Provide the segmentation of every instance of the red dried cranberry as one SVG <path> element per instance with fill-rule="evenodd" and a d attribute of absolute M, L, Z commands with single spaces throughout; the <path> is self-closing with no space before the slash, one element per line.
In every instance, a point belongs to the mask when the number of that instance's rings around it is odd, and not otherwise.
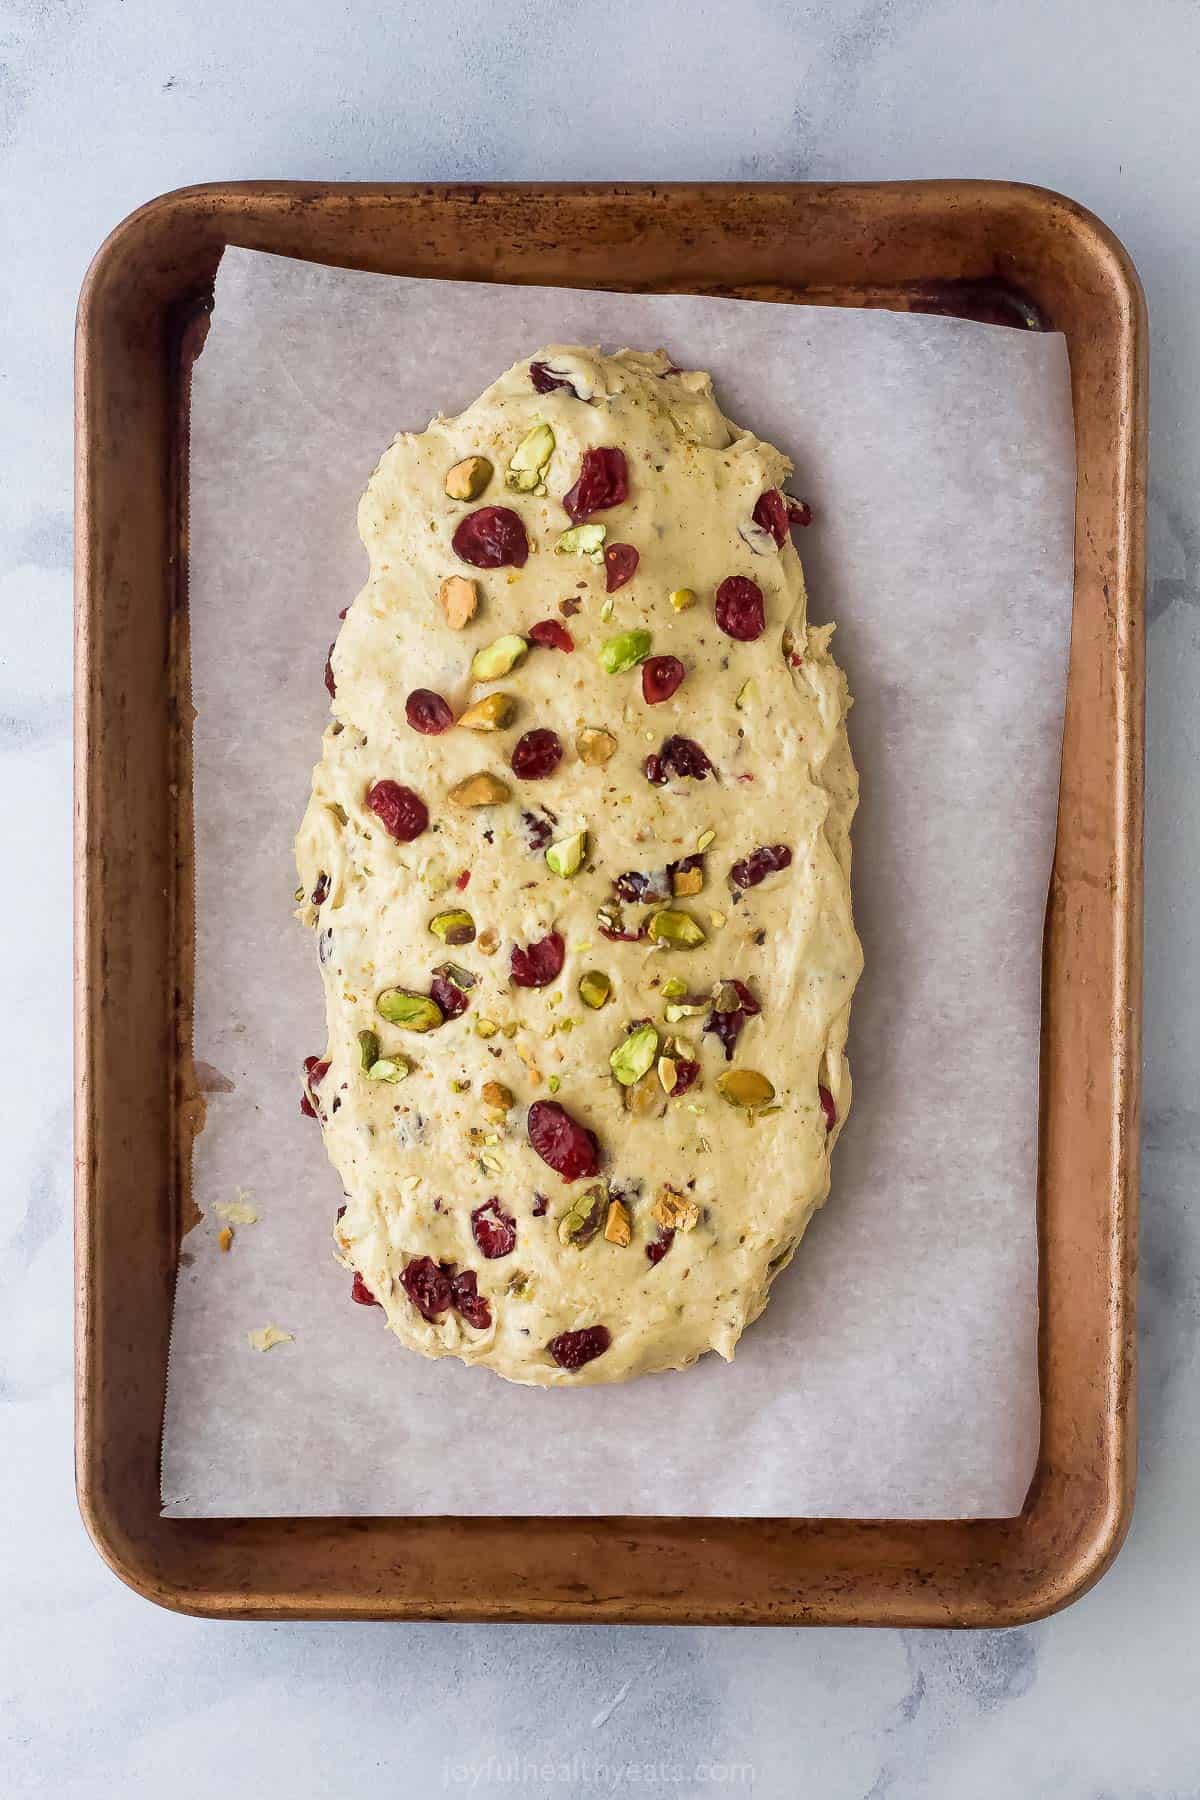
<path fill-rule="evenodd" d="M 420 688 L 408 694 L 405 707 L 407 723 L 413 730 L 426 735 L 440 735 L 454 725 L 454 715 L 448 703 L 442 696 L 431 690 Z"/>
<path fill-rule="evenodd" d="M 315 1120 L 319 1116 L 308 1095 L 306 1092 L 302 1092 L 300 1099 L 300 1109 L 301 1115 Z"/>
<path fill-rule="evenodd" d="M 641 666 L 641 673 L 643 697 L 647 704 L 656 704 L 667 700 L 678 690 L 685 678 L 685 669 L 680 659 L 672 655 L 664 655 L 647 659 Z"/>
<path fill-rule="evenodd" d="M 682 779 L 705 780 L 713 771 L 713 766 L 700 746 L 689 738 L 673 735 L 664 741 L 658 753 L 647 757 L 644 767 L 646 777 L 656 785 L 662 785 L 672 776 Z"/>
<path fill-rule="evenodd" d="M 389 779 L 382 779 L 368 788 L 365 798 L 366 806 L 380 821 L 391 836 L 398 842 L 407 843 L 419 837 L 428 827 L 429 817 L 425 803 L 413 790 Z"/>
<path fill-rule="evenodd" d="M 303 1116 L 318 1119 L 320 1115 L 316 1102 L 316 1092 L 330 1069 L 330 1061 L 313 1056 L 304 1059 L 305 1087 L 301 1095 L 300 1110 Z"/>
<path fill-rule="evenodd" d="M 488 506 L 468 514 L 460 520 L 452 539 L 454 551 L 463 561 L 475 567 L 489 569 L 504 566 L 524 567 L 529 549 L 525 528 L 519 516 L 508 507 Z"/>
<path fill-rule="evenodd" d="M 551 1340 L 547 1347 L 549 1353 L 558 1366 L 567 1370 L 575 1370 L 605 1353 L 611 1344 L 611 1336 L 606 1326 L 600 1325 L 561 1333 Z"/>
<path fill-rule="evenodd" d="M 699 1077 L 700 1071 L 700 1062 L 687 1059 L 680 1059 L 675 1061 L 675 1081 L 671 1091 L 671 1097 L 676 1098 L 689 1091 Z"/>
<path fill-rule="evenodd" d="M 318 878 L 311 895 L 311 904 L 316 907 L 323 905 L 329 894 L 331 885 L 329 875 L 323 871 L 318 873 Z"/>
<path fill-rule="evenodd" d="M 549 1196 L 536 1191 L 532 1211 L 532 1217 L 542 1217 L 547 1213 L 549 1206 Z"/>
<path fill-rule="evenodd" d="M 777 844 L 759 847 L 747 857 L 735 863 L 730 870 L 730 878 L 735 885 L 744 890 L 757 886 L 770 874 L 787 868 L 792 863 L 792 852 L 786 845 Z"/>
<path fill-rule="evenodd" d="M 600 1167 L 599 1143 L 594 1133 L 579 1123 L 557 1101 L 535 1101 L 529 1110 L 527 1128 L 530 1144 L 542 1160 L 565 1180 L 574 1181 L 595 1175 Z"/>
<path fill-rule="evenodd" d="M 460 1015 L 468 1008 L 469 996 L 452 981 L 440 975 L 435 975 L 431 983 L 430 996 L 436 1003 L 447 1021 Z"/>
<path fill-rule="evenodd" d="M 550 365 L 543 361 L 533 361 L 530 365 L 530 375 L 533 387 L 538 393 L 543 394 L 559 389 L 567 390 L 577 399 L 582 398 L 569 378 L 558 374 L 551 369 Z"/>
<path fill-rule="evenodd" d="M 344 1204 L 339 1206 L 336 1213 L 336 1221 L 340 1222 L 340 1221 L 347 1211 L 347 1206 Z"/>
<path fill-rule="evenodd" d="M 379 1306 L 380 1304 L 364 1281 L 361 1273 L 355 1271 L 351 1292 L 351 1297 L 354 1302 L 366 1306 Z"/>
<path fill-rule="evenodd" d="M 548 728 L 537 728 L 523 734 L 514 746 L 510 760 L 513 771 L 520 779 L 537 780 L 547 778 L 554 771 L 562 757 L 562 745 L 556 733 Z"/>
<path fill-rule="evenodd" d="M 793 496 L 785 494 L 784 498 L 789 525 L 804 528 L 811 524 L 813 515 L 811 507 L 808 503 Z"/>
<path fill-rule="evenodd" d="M 566 627 L 556 620 L 550 619 L 533 624 L 528 633 L 529 640 L 544 648 L 552 648 L 568 653 L 574 652 L 574 641 Z"/>
<path fill-rule="evenodd" d="M 672 888 L 668 869 L 653 872 L 627 871 L 617 876 L 613 884 L 618 897 L 624 902 L 633 904 L 666 899 L 672 897 Z"/>
<path fill-rule="evenodd" d="M 613 447 L 589 448 L 583 455 L 579 478 L 563 498 L 563 505 L 573 522 L 578 524 L 597 512 L 611 508 L 624 502 L 628 496 L 628 474 L 624 450 Z"/>
<path fill-rule="evenodd" d="M 659 1236 L 646 1246 L 646 1257 L 652 1265 L 658 1264 L 668 1252 L 672 1245 L 675 1237 L 675 1230 L 660 1230 Z"/>
<path fill-rule="evenodd" d="M 611 942 L 639 942 L 647 936 L 649 920 L 645 918 L 635 930 L 626 930 L 622 917 L 615 908 L 609 907 L 598 918 L 598 927 L 601 935 Z"/>
<path fill-rule="evenodd" d="M 452 1292 L 450 1278 L 445 1269 L 427 1255 L 410 1261 L 401 1274 L 401 1283 L 411 1301 L 429 1322 L 434 1322 L 452 1305 Z"/>
<path fill-rule="evenodd" d="M 332 667 L 332 652 L 335 645 L 331 643 L 327 656 L 324 672 L 324 679 L 327 690 L 332 700 L 336 698 L 336 686 L 334 674 Z"/>
<path fill-rule="evenodd" d="M 549 843 L 553 835 L 553 825 L 556 820 L 556 815 L 523 811 L 521 815 L 521 824 L 530 848 L 534 853 L 541 853 Z"/>
<path fill-rule="evenodd" d="M 510 957 L 510 971 L 513 982 L 519 987 L 540 988 L 548 986 L 561 973 L 565 959 L 565 944 L 560 934 L 553 930 L 545 937 L 524 948 L 513 946 Z"/>
<path fill-rule="evenodd" d="M 765 629 L 765 617 L 762 591 L 755 582 L 745 577 L 733 576 L 724 580 L 717 588 L 715 602 L 716 623 L 723 632 L 736 641 L 747 642 L 756 640 Z"/>
<path fill-rule="evenodd" d="M 784 497 L 778 489 L 770 488 L 761 494 L 753 510 L 753 519 L 756 524 L 771 534 L 777 546 L 782 547 L 787 540 L 789 527 L 788 512 Z"/>
<path fill-rule="evenodd" d="M 494 1196 L 471 1212 L 471 1227 L 474 1238 L 484 1257 L 490 1260 L 501 1258 L 511 1253 L 515 1246 L 517 1235 L 515 1219 L 501 1210 L 498 1198 Z"/>
<path fill-rule="evenodd" d="M 819 1100 L 827 1131 L 831 1131 L 837 1123 L 837 1109 L 832 1095 L 826 1087 L 819 1084 L 818 1089 Z"/>
<path fill-rule="evenodd" d="M 469 884 L 471 876 L 471 871 L 467 869 L 463 869 L 458 875 L 455 882 L 455 887 L 457 891 L 461 892 L 465 890 Z"/>
<path fill-rule="evenodd" d="M 639 553 L 634 546 L 623 543 L 613 543 L 605 547 L 604 558 L 606 592 L 613 593 L 625 585 L 635 574 L 640 560 Z"/>
<path fill-rule="evenodd" d="M 646 779 L 654 785 L 664 786 L 669 778 L 660 755 L 652 753 L 646 756 L 643 767 Z"/>
<path fill-rule="evenodd" d="M 465 1270 L 452 1275 L 450 1279 L 452 1304 L 457 1312 L 475 1329 L 486 1330 L 491 1326 L 492 1316 L 487 1299 L 477 1293 L 477 1278 L 475 1270 Z"/>

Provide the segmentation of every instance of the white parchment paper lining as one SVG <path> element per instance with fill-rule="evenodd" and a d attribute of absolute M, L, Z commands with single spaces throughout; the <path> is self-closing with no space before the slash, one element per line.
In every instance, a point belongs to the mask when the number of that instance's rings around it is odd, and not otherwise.
<path fill-rule="evenodd" d="M 916 315 L 398 279 L 228 250 L 218 277 L 212 331 L 194 374 L 191 439 L 190 593 L 194 691 L 197 900 L 196 1055 L 221 1075 L 195 1155 L 195 1195 L 205 1220 L 188 1236 L 177 1288 L 163 1459 L 163 1503 L 168 1514 L 487 1513 L 983 1516 L 1019 1511 L 1037 1447 L 1035 1180 L 1041 936 L 1054 829 L 1072 590 L 1074 453 L 1066 348 L 1062 338 Z M 546 341 L 668 348 L 680 364 L 711 369 L 725 411 L 789 452 L 817 520 L 800 538 L 815 621 L 837 618 L 836 646 L 857 700 L 849 723 L 863 788 L 855 836 L 855 906 L 867 960 L 852 1019 L 855 1110 L 835 1156 L 833 1195 L 736 1358 L 612 1389 L 542 1392 L 402 1351 L 374 1311 L 353 1306 L 329 1239 L 341 1187 L 298 1103 L 300 1060 L 326 1041 L 314 939 L 292 921 L 293 843 L 326 715 L 324 653 L 367 568 L 354 523 L 358 494 L 391 435 L 467 405 L 504 368 Z M 260 1215 L 222 1256 L 215 1208 L 241 1189 Z M 264 1355 L 249 1350 L 246 1332 L 272 1321 L 295 1337 Z"/>

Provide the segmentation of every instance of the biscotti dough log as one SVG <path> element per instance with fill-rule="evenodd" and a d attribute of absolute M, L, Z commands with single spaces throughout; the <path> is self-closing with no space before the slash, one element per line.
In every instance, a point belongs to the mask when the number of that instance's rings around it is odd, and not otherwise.
<path fill-rule="evenodd" d="M 316 929 L 329 1044 L 307 1067 L 305 1094 L 346 1192 L 335 1241 L 359 1300 L 376 1303 L 409 1349 L 486 1365 L 516 1383 L 610 1382 L 691 1364 L 709 1348 L 728 1359 L 830 1188 L 830 1154 L 851 1099 L 844 1044 L 861 954 L 851 915 L 849 830 L 858 787 L 846 735 L 847 683 L 828 652 L 832 627 L 808 628 L 803 573 L 790 533 L 807 511 L 784 493 L 789 461 L 721 414 L 707 374 L 674 370 L 665 355 L 553 346 L 511 369 L 462 414 L 395 439 L 372 475 L 358 513 L 371 570 L 331 653 L 332 716 L 297 845 L 304 921 Z"/>

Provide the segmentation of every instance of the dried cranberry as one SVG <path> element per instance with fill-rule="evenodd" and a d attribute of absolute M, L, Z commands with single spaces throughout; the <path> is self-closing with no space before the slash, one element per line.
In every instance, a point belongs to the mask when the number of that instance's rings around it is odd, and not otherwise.
<path fill-rule="evenodd" d="M 524 567 L 529 549 L 524 523 L 509 507 L 487 506 L 468 514 L 460 520 L 452 539 L 454 551 L 462 560 L 475 567 L 488 569 L 504 566 Z"/>
<path fill-rule="evenodd" d="M 605 547 L 604 558 L 606 592 L 613 593 L 625 585 L 635 574 L 640 560 L 639 553 L 634 546 L 623 543 L 614 543 Z"/>
<path fill-rule="evenodd" d="M 521 823 L 531 850 L 536 853 L 543 851 L 553 837 L 553 825 L 556 820 L 556 815 L 523 811 L 521 815 Z"/>
<path fill-rule="evenodd" d="M 300 1109 L 301 1115 L 315 1120 L 319 1116 L 308 1095 L 306 1092 L 302 1092 L 300 1099 Z"/>
<path fill-rule="evenodd" d="M 461 892 L 465 890 L 469 884 L 471 875 L 471 871 L 467 869 L 463 869 L 458 875 L 455 882 L 455 887 L 457 891 Z"/>
<path fill-rule="evenodd" d="M 336 1221 L 340 1222 L 340 1221 L 347 1211 L 347 1206 L 344 1204 L 339 1206 L 336 1213 Z"/>
<path fill-rule="evenodd" d="M 510 971 L 513 982 L 519 987 L 540 988 L 548 986 L 561 973 L 565 959 L 565 944 L 560 934 L 553 930 L 545 937 L 524 948 L 513 946 L 510 957 Z"/>
<path fill-rule="evenodd" d="M 491 1326 L 492 1316 L 487 1300 L 477 1292 L 477 1276 L 475 1270 L 465 1270 L 452 1275 L 450 1279 L 451 1301 L 456 1311 L 475 1329 L 486 1330 Z"/>
<path fill-rule="evenodd" d="M 675 1061 L 675 1081 L 671 1091 L 671 1097 L 676 1098 L 689 1091 L 699 1077 L 700 1071 L 700 1062 L 687 1059 L 680 1059 Z"/>
<path fill-rule="evenodd" d="M 738 1008 L 724 1013 L 714 1008 L 705 1024 L 704 1031 L 716 1035 L 725 1052 L 726 1060 L 731 1060 L 739 1037 L 747 1019 L 760 1013 L 759 1003 L 744 983 L 735 979 L 728 983 L 735 989 L 740 1004 Z"/>
<path fill-rule="evenodd" d="M 665 785 L 669 777 L 667 772 L 659 755 L 652 753 L 646 757 L 643 767 L 646 779 L 654 785 L 660 786 Z"/>
<path fill-rule="evenodd" d="M 380 1304 L 364 1281 L 361 1274 L 356 1270 L 351 1291 L 351 1297 L 354 1302 L 366 1306 L 379 1306 Z"/>
<path fill-rule="evenodd" d="M 641 666 L 641 673 L 643 697 L 647 704 L 656 704 L 668 699 L 678 690 L 685 678 L 685 669 L 680 659 L 672 655 L 664 655 L 647 659 Z"/>
<path fill-rule="evenodd" d="M 617 876 L 613 884 L 618 897 L 624 902 L 633 904 L 668 899 L 673 895 L 668 869 L 653 872 L 627 871 Z"/>
<path fill-rule="evenodd" d="M 411 842 L 425 831 L 429 823 L 428 809 L 422 799 L 411 789 L 389 779 L 382 779 L 368 788 L 365 798 L 366 805 L 396 841 L 404 843 Z"/>
<path fill-rule="evenodd" d="M 549 1196 L 536 1191 L 534 1198 L 534 1202 L 532 1210 L 532 1217 L 542 1217 L 547 1213 L 549 1206 Z"/>
<path fill-rule="evenodd" d="M 569 378 L 558 374 L 551 369 L 550 365 L 542 361 L 533 361 L 530 365 L 530 375 L 533 387 L 538 393 L 543 394 L 559 389 L 567 390 L 577 399 L 582 398 Z"/>
<path fill-rule="evenodd" d="M 305 1073 L 306 1085 L 310 1093 L 315 1094 L 328 1072 L 331 1065 L 329 1060 L 314 1056 L 306 1057 L 303 1065 Z"/>
<path fill-rule="evenodd" d="M 819 1084 L 818 1089 L 819 1100 L 827 1131 L 831 1131 L 837 1123 L 837 1109 L 832 1095 L 826 1087 Z"/>
<path fill-rule="evenodd" d="M 765 617 L 762 591 L 755 582 L 745 577 L 733 576 L 724 580 L 717 588 L 715 602 L 715 615 L 718 626 L 726 635 L 737 641 L 748 642 L 756 640 L 765 629 Z"/>
<path fill-rule="evenodd" d="M 449 1310 L 452 1303 L 451 1279 L 445 1269 L 427 1255 L 410 1261 L 401 1274 L 401 1283 L 411 1301 L 429 1322 L 436 1322 L 439 1315 Z"/>
<path fill-rule="evenodd" d="M 658 753 L 647 757 L 644 768 L 647 779 L 657 785 L 662 785 L 672 776 L 682 779 L 705 780 L 709 774 L 714 773 L 712 764 L 700 746 L 689 738 L 674 735 L 663 741 Z"/>
<path fill-rule="evenodd" d="M 509 1255 L 515 1247 L 517 1235 L 515 1219 L 501 1210 L 498 1198 L 494 1196 L 471 1212 L 471 1228 L 475 1241 L 485 1258 L 492 1260 Z"/>
<path fill-rule="evenodd" d="M 784 497 L 778 489 L 770 488 L 761 494 L 753 510 L 753 519 L 756 524 L 771 534 L 777 546 L 782 547 L 787 540 L 789 527 L 788 512 Z"/>
<path fill-rule="evenodd" d="M 611 1336 L 606 1326 L 600 1325 L 561 1333 L 551 1340 L 547 1347 L 549 1353 L 558 1366 L 567 1370 L 575 1370 L 605 1353 L 611 1344 Z"/>
<path fill-rule="evenodd" d="M 324 672 L 324 679 L 327 690 L 332 699 L 336 698 L 336 686 L 334 674 L 332 667 L 332 652 L 335 645 L 331 643 L 327 656 Z"/>
<path fill-rule="evenodd" d="M 600 1167 L 599 1143 L 594 1133 L 579 1123 L 557 1101 L 535 1101 L 529 1110 L 527 1128 L 530 1144 L 542 1160 L 565 1180 L 574 1181 L 595 1175 Z"/>
<path fill-rule="evenodd" d="M 652 1265 L 658 1264 L 668 1252 L 672 1245 L 675 1237 L 675 1230 L 660 1230 L 659 1236 L 646 1246 L 646 1257 Z"/>
<path fill-rule="evenodd" d="M 533 624 L 528 633 L 529 640 L 544 648 L 552 648 L 568 653 L 574 652 L 574 641 L 566 627 L 556 620 L 550 619 Z"/>
<path fill-rule="evenodd" d="M 435 975 L 431 983 L 430 996 L 438 1005 L 445 1019 L 449 1020 L 459 1016 L 468 1008 L 469 996 L 451 980 L 440 975 Z"/>
<path fill-rule="evenodd" d="M 597 512 L 611 508 L 624 502 L 628 496 L 628 474 L 624 450 L 613 447 L 598 447 L 584 451 L 579 478 L 563 498 L 563 505 L 573 522 L 578 524 Z"/>
<path fill-rule="evenodd" d="M 730 878 L 735 885 L 744 890 L 757 886 L 770 874 L 787 868 L 792 863 L 792 852 L 786 845 L 777 844 L 759 847 L 747 857 L 735 863 L 730 870 Z"/>
<path fill-rule="evenodd" d="M 408 694 L 405 707 L 407 723 L 413 730 L 426 735 L 439 735 L 449 729 L 454 723 L 454 715 L 448 703 L 442 696 L 431 690 L 419 688 Z"/>
<path fill-rule="evenodd" d="M 783 498 L 785 503 L 789 525 L 804 528 L 811 524 L 813 515 L 811 507 L 808 503 L 793 496 L 785 494 Z"/>
<path fill-rule="evenodd" d="M 646 938 L 648 931 L 649 920 L 645 918 L 635 930 L 626 930 L 622 917 L 615 908 L 610 907 L 598 916 L 598 928 L 602 936 L 612 942 L 636 942 Z"/>
<path fill-rule="evenodd" d="M 544 779 L 552 774 L 562 757 L 562 745 L 556 733 L 548 728 L 537 728 L 523 734 L 514 746 L 510 760 L 513 771 L 520 778 L 530 780 Z"/>
<path fill-rule="evenodd" d="M 318 873 L 318 878 L 311 895 L 311 904 L 316 907 L 323 905 L 329 894 L 331 885 L 329 875 L 323 871 Z"/>

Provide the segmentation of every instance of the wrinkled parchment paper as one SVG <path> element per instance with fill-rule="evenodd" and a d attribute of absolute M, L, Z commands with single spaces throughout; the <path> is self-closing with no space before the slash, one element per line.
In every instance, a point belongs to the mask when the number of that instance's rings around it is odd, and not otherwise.
<path fill-rule="evenodd" d="M 195 1150 L 195 1196 L 205 1219 L 187 1238 L 177 1291 L 163 1459 L 163 1503 L 168 1514 L 491 1513 L 973 1516 L 1019 1510 L 1037 1445 L 1035 1182 L 1041 935 L 1053 838 L 1072 588 L 1073 436 L 1064 340 L 938 318 L 713 300 L 442 283 L 351 273 L 230 249 L 220 269 L 211 334 L 196 369 L 192 402 L 190 584 L 194 691 L 197 900 L 196 1056 L 209 1066 L 207 1123 Z M 366 576 L 354 520 L 360 489 L 393 433 L 459 410 L 509 364 L 546 341 L 668 348 L 679 363 L 712 370 L 724 410 L 791 454 L 817 522 L 799 537 L 815 621 L 837 618 L 836 648 L 857 699 L 849 724 L 863 788 L 855 835 L 855 906 L 867 960 L 851 1024 L 854 1112 L 835 1155 L 833 1195 L 736 1357 L 620 1387 L 541 1392 L 402 1351 L 375 1311 L 354 1306 L 329 1238 L 341 1191 L 314 1124 L 298 1115 L 299 1064 L 326 1041 L 314 938 L 292 921 L 293 844 L 327 712 L 321 669 L 338 617 Z M 259 1215 L 220 1253 L 217 1206 L 241 1200 Z M 273 1322 L 294 1337 L 263 1355 L 249 1349 L 246 1333 Z"/>

